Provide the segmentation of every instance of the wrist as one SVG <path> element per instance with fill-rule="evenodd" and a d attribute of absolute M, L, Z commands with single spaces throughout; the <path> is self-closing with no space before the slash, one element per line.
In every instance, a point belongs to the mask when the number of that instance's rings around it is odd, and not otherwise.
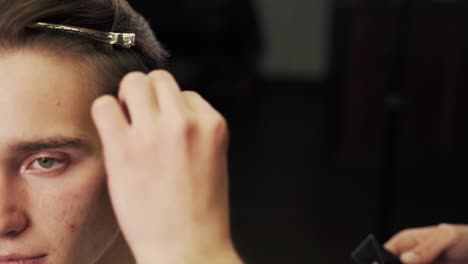
<path fill-rule="evenodd" d="M 159 252 L 154 251 L 150 254 L 146 254 L 146 256 L 136 256 L 137 264 L 245 264 L 241 258 L 234 248 L 231 246 L 229 247 L 220 248 L 208 250 L 190 250 L 184 253 L 179 251 L 178 253 L 167 251 L 163 252 Z"/>

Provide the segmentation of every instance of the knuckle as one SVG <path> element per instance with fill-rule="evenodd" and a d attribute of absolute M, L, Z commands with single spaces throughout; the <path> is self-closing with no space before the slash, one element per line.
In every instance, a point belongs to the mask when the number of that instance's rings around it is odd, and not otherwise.
<path fill-rule="evenodd" d="M 202 101 L 204 100 L 200 94 L 194 91 L 188 90 L 186 91 L 182 91 L 183 96 L 188 100 L 190 101 L 197 102 Z"/>
<path fill-rule="evenodd" d="M 145 77 L 146 76 L 144 73 L 140 72 L 131 72 L 124 76 L 120 83 L 119 95 L 120 97 L 125 96 L 133 89 L 133 84 L 138 80 Z"/>
<path fill-rule="evenodd" d="M 129 85 L 127 84 L 132 84 L 136 79 L 140 79 L 145 77 L 146 76 L 143 72 L 139 72 L 135 71 L 127 74 L 122 78 L 121 85 L 124 86 Z"/>
<path fill-rule="evenodd" d="M 459 235 L 455 226 L 449 224 L 443 223 L 442 223 L 438 225 L 438 229 L 441 234 L 442 235 L 446 237 L 449 241 L 453 241 L 457 240 Z"/>
<path fill-rule="evenodd" d="M 200 94 L 197 93 L 197 92 L 190 90 L 186 90 L 182 92 L 185 96 L 192 97 L 194 98 L 201 97 Z"/>
<path fill-rule="evenodd" d="M 167 79 L 171 79 L 173 78 L 172 74 L 165 70 L 157 69 L 159 70 L 155 70 L 149 73 L 149 77 L 153 80 Z"/>
<path fill-rule="evenodd" d="M 215 113 L 211 119 L 209 127 L 210 133 L 211 131 L 211 135 L 215 140 L 217 142 L 224 142 L 228 139 L 229 135 L 229 129 L 228 124 L 226 120 L 221 114 L 217 113 Z"/>
<path fill-rule="evenodd" d="M 398 237 L 403 237 L 401 238 L 409 237 L 411 232 L 411 229 L 405 229 L 403 230 L 398 233 L 397 234 Z"/>
<path fill-rule="evenodd" d="M 103 110 L 107 110 L 114 102 L 115 98 L 113 96 L 109 95 L 103 95 L 95 99 L 92 105 L 92 108 L 93 112 L 98 113 Z"/>
<path fill-rule="evenodd" d="M 126 98 L 131 91 L 131 86 L 129 85 L 121 85 L 119 89 L 119 90 L 118 94 L 119 98 L 123 99 Z"/>
<path fill-rule="evenodd" d="M 220 133 L 227 133 L 228 129 L 228 124 L 226 120 L 222 115 L 218 114 L 217 117 L 216 119 L 215 117 L 215 132 Z"/>
<path fill-rule="evenodd" d="M 405 241 L 409 241 L 413 239 L 414 239 L 414 231 L 416 230 L 409 228 L 405 229 L 404 229 L 396 234 L 391 240 L 392 243 L 398 245 Z"/>

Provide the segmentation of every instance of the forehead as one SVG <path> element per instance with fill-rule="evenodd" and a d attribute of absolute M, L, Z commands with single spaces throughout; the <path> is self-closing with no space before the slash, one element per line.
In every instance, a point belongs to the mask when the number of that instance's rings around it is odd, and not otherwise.
<path fill-rule="evenodd" d="M 81 135 L 89 137 L 94 132 L 89 109 L 94 98 L 90 83 L 77 64 L 68 58 L 62 58 L 32 51 L 16 51 L 8 54 L 0 53 L 0 112 L 3 124 L 0 128 L 0 147 L 6 144 L 9 140 L 18 139 L 40 138 L 59 135 L 72 136 L 77 136 Z"/>

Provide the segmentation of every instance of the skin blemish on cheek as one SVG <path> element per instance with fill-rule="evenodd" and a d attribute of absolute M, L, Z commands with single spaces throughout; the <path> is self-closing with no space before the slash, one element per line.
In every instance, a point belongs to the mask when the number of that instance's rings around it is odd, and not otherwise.
<path fill-rule="evenodd" d="M 71 233 L 74 233 L 76 230 L 76 225 L 74 224 L 70 224 L 69 227 Z"/>

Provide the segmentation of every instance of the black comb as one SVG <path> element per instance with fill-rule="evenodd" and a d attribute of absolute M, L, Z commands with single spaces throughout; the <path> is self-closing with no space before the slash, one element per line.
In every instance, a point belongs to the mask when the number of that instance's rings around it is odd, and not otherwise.
<path fill-rule="evenodd" d="M 381 246 L 372 234 L 364 240 L 359 244 L 357 248 L 353 251 L 351 255 L 354 260 L 357 264 L 401 264 L 399 258 L 391 253 Z"/>

